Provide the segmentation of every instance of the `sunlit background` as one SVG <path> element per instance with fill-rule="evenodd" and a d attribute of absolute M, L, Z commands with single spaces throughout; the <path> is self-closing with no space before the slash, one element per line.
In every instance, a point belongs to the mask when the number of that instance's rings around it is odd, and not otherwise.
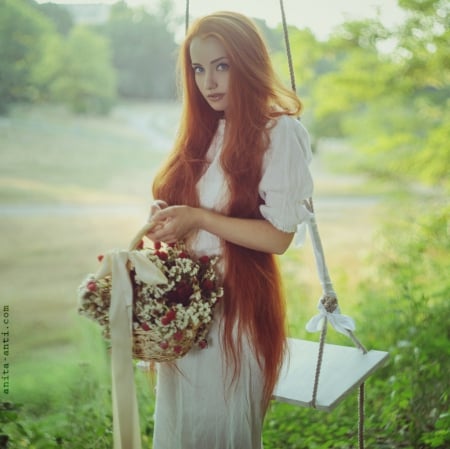
<path fill-rule="evenodd" d="M 283 2 L 289 23 L 299 28 L 310 28 L 319 39 L 326 39 L 334 28 L 347 20 L 356 20 L 379 16 L 383 23 L 390 26 L 401 23 L 406 17 L 405 11 L 393 0 L 318 0 L 313 2 L 302 0 L 284 0 Z M 193 18 L 216 11 L 228 9 L 265 20 L 269 26 L 275 26 L 281 21 L 280 0 L 229 0 L 225 1 L 217 0 L 190 0 L 189 9 Z M 82 4 L 102 10 L 117 2 L 113 0 L 87 0 L 83 1 L 59 0 L 53 3 L 71 5 Z M 151 11 L 158 7 L 159 2 L 154 0 L 126 0 L 127 4 L 134 7 L 144 6 Z M 182 0 L 173 2 L 176 13 L 182 16 L 186 9 L 186 3 Z M 38 3 L 45 3 L 45 0 L 39 0 Z"/>
<path fill-rule="evenodd" d="M 0 342 L 0 448 L 35 448 L 108 449 L 112 448 L 109 353 L 96 325 L 77 315 L 77 287 L 85 275 L 97 268 L 97 255 L 109 249 L 126 247 L 147 216 L 154 173 L 169 150 L 177 128 L 179 108 L 175 68 L 177 47 L 184 34 L 186 4 L 181 0 L 80 1 L 0 0 Z M 390 351 L 390 362 L 367 381 L 366 446 L 372 448 L 444 449 L 450 446 L 449 384 L 450 360 L 449 216 L 450 118 L 449 2 L 442 0 L 284 0 L 298 94 L 305 105 L 301 119 L 310 132 L 314 151 L 315 207 L 329 268 L 343 313 L 355 318 L 358 338 L 369 348 Z M 331 414 L 274 402 L 264 425 L 265 449 L 356 448 L 357 428 L 356 398 L 351 395 Z M 289 334 L 316 341 L 319 336 L 305 332 L 305 324 L 314 313 L 321 290 L 308 237 L 302 247 L 293 246 L 280 259 L 288 301 Z M 279 0 L 190 0 L 190 19 L 218 10 L 234 10 L 253 17 L 267 40 L 277 72 L 287 86 L 290 82 Z M 152 386 L 143 372 L 136 372 L 144 447 L 151 448 L 154 399 Z M 350 341 L 330 330 L 327 341 L 351 346 Z"/>

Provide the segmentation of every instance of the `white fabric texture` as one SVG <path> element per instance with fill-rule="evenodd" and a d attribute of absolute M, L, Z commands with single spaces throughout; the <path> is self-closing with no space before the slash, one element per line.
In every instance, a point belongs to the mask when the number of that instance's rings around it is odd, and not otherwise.
<path fill-rule="evenodd" d="M 260 408 L 263 382 L 262 374 L 250 345 L 244 341 L 241 373 L 237 381 L 230 386 L 231 369 L 227 370 L 220 342 L 221 311 L 218 307 L 208 338 L 209 345 L 205 350 L 193 349 L 173 366 L 163 363 L 158 365 L 158 377 L 156 393 L 155 425 L 153 443 L 154 449 L 262 449 L 261 431 L 264 417 Z M 259 193 L 264 202 L 261 206 L 261 214 L 276 227 L 287 232 L 294 232 L 299 224 L 307 217 L 303 209 L 303 200 L 312 195 L 312 182 L 308 167 L 311 157 L 308 134 L 303 126 L 294 118 L 282 116 L 270 131 L 271 143 L 265 158 Z M 220 164 L 220 155 L 226 123 L 221 120 L 207 155 L 209 166 L 197 186 L 201 207 L 221 211 L 228 198 L 227 186 Z M 220 239 L 205 231 L 200 231 L 190 245 L 197 254 L 221 254 Z"/>

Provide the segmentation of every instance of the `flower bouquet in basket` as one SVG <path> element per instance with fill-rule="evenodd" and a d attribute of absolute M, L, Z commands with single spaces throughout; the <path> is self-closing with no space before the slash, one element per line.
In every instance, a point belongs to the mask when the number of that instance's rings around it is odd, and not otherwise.
<path fill-rule="evenodd" d="M 207 347 L 207 334 L 212 321 L 215 306 L 224 293 L 219 283 L 215 266 L 219 257 L 204 256 L 197 258 L 192 258 L 182 243 L 168 245 L 155 242 L 152 248 L 145 248 L 141 239 L 134 249 L 128 253 L 127 270 L 132 292 L 132 315 L 133 357 L 140 360 L 169 361 L 183 356 L 195 345 L 202 349 Z M 111 274 L 103 277 L 90 273 L 79 287 L 79 313 L 102 325 L 104 337 L 109 338 L 111 334 L 110 324 L 110 313 L 112 282 Z M 139 271 L 145 264 L 149 264 L 154 268 L 159 269 L 166 279 L 165 283 L 146 283 Z M 99 260 L 102 264 L 103 256 L 99 256 Z"/>

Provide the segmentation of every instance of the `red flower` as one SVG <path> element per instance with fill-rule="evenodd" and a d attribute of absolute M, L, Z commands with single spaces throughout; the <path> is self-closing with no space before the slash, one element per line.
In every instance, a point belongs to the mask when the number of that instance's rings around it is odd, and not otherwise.
<path fill-rule="evenodd" d="M 199 258 L 199 262 L 203 264 L 208 264 L 210 260 L 209 256 L 205 255 Z"/>
<path fill-rule="evenodd" d="M 186 282 L 182 282 L 177 286 L 176 290 L 177 298 L 178 298 L 178 302 L 186 306 L 190 303 L 189 302 L 190 297 L 193 293 L 193 289 L 191 285 L 190 285 Z"/>
<path fill-rule="evenodd" d="M 161 249 L 161 242 L 157 241 L 155 242 L 154 243 L 154 248 L 157 250 Z"/>
<path fill-rule="evenodd" d="M 180 353 L 182 351 L 182 347 L 179 345 L 175 345 L 177 346 L 173 346 L 175 347 L 173 348 L 176 353 Z"/>
<path fill-rule="evenodd" d="M 87 285 L 87 289 L 92 292 L 96 291 L 97 289 L 97 285 L 95 281 L 89 281 Z"/>
<path fill-rule="evenodd" d="M 201 349 L 203 349 L 207 348 L 208 344 L 206 340 L 204 339 L 202 340 L 198 343 L 198 344 Z"/>
<path fill-rule="evenodd" d="M 98 261 L 100 262 L 104 259 L 104 255 L 102 254 L 101 254 L 97 256 Z"/>
<path fill-rule="evenodd" d="M 166 252 L 157 250 L 154 254 L 162 260 L 167 260 L 168 258 L 168 254 Z"/>
<path fill-rule="evenodd" d="M 148 324 L 144 322 L 145 323 L 141 323 L 141 327 L 145 332 L 146 330 L 146 332 L 150 330 L 150 328 Z"/>
<path fill-rule="evenodd" d="M 189 258 L 189 255 L 185 252 L 183 251 L 179 253 L 178 257 L 181 258 Z"/>
<path fill-rule="evenodd" d="M 171 303 L 178 303 L 187 306 L 189 303 L 190 298 L 193 292 L 193 288 L 189 283 L 185 281 L 181 281 L 176 287 L 176 289 L 171 291 L 167 293 L 167 297 Z"/>
<path fill-rule="evenodd" d="M 183 337 L 183 332 L 181 330 L 177 330 L 173 336 L 176 341 L 181 341 Z"/>
<path fill-rule="evenodd" d="M 214 283 L 213 281 L 209 279 L 204 279 L 201 285 L 201 286 L 203 290 L 208 291 L 212 291 L 214 288 Z"/>
<path fill-rule="evenodd" d="M 166 314 L 166 316 L 165 314 L 166 318 L 170 321 L 173 321 L 176 317 L 176 311 L 174 309 L 170 309 Z"/>
<path fill-rule="evenodd" d="M 169 347 L 169 343 L 166 341 L 164 340 L 160 342 L 159 345 L 161 349 L 165 350 Z"/>

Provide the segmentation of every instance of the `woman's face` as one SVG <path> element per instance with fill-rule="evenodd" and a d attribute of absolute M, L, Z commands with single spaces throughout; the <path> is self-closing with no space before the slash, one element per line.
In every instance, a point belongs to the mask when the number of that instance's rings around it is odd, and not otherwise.
<path fill-rule="evenodd" d="M 207 38 L 194 37 L 190 46 L 190 53 L 196 84 L 200 92 L 214 111 L 226 111 L 228 104 L 228 92 L 229 78 L 230 62 L 224 47 L 218 39 L 214 37 L 205 37 Z"/>

